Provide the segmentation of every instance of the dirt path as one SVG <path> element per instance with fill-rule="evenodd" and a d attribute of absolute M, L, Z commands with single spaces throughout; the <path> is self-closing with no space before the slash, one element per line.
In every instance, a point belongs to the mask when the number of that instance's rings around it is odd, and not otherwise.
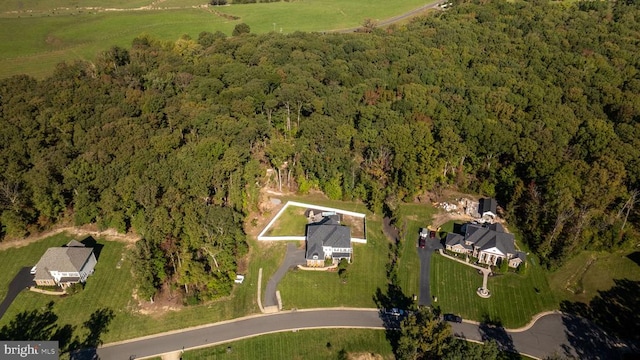
<path fill-rule="evenodd" d="M 88 226 L 76 227 L 62 227 L 27 237 L 27 238 L 10 241 L 0 243 L 0 250 L 4 250 L 10 248 L 22 247 L 49 237 L 65 232 L 75 236 L 90 236 L 98 238 L 104 238 L 108 240 L 130 243 L 134 243 L 141 238 L 137 235 L 132 233 L 122 234 L 113 229 L 109 229 L 101 231 L 97 230 L 93 225 L 86 225 Z"/>

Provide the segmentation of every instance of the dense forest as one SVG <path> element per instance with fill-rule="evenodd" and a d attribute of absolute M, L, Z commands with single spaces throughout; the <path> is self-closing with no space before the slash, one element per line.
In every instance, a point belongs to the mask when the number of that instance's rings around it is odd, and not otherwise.
<path fill-rule="evenodd" d="M 135 39 L 129 49 L 114 47 L 98 55 L 95 61 L 58 65 L 54 75 L 41 81 L 20 75 L 0 81 L 0 219 L 4 238 L 22 237 L 68 219 L 141 234 L 135 257 L 141 296 L 150 297 L 164 282 L 180 286 L 191 299 L 206 300 L 229 294 L 239 258 L 248 251 L 241 223 L 248 212 L 257 207 L 259 189 L 266 184 L 303 193 L 317 187 L 332 199 L 362 199 L 374 212 L 393 211 L 398 202 L 450 188 L 496 197 L 509 220 L 518 225 L 529 247 L 551 267 L 582 249 L 610 250 L 638 244 L 640 169 L 640 6 L 637 1 L 588 1 L 573 3 L 480 1 L 456 4 L 446 11 L 419 18 L 406 25 L 353 34 L 242 34 L 230 37 L 204 32 L 196 39 L 185 37 L 170 43 L 143 36 Z"/>

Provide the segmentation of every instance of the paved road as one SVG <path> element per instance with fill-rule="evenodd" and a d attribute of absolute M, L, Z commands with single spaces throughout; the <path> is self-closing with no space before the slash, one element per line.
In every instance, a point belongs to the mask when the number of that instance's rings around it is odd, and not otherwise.
<path fill-rule="evenodd" d="M 430 292 L 430 262 L 433 251 L 443 248 L 439 240 L 440 239 L 427 239 L 425 246 L 425 248 L 417 248 L 421 266 L 420 267 L 420 286 L 418 304 L 427 306 L 431 305 L 432 299 Z"/>
<path fill-rule="evenodd" d="M 4 299 L 0 305 L 0 318 L 1 318 L 17 296 L 21 291 L 27 288 L 33 284 L 34 275 L 30 274 L 30 267 L 23 267 L 17 274 L 11 282 L 9 286 L 7 294 Z"/>
<path fill-rule="evenodd" d="M 284 259 L 281 265 L 274 275 L 268 281 L 265 291 L 263 305 L 265 307 L 274 306 L 278 306 L 276 295 L 277 286 L 289 269 L 305 262 L 305 249 L 298 249 L 296 244 L 290 243 L 287 246 L 287 251 Z"/>
<path fill-rule="evenodd" d="M 259 315 L 148 338 L 135 339 L 126 343 L 107 345 L 96 351 L 102 360 L 119 359 L 127 359 L 134 354 L 138 358 L 153 356 L 178 350 L 217 344 L 269 333 L 302 329 L 338 327 L 343 328 L 384 328 L 383 323 L 378 311 L 374 309 L 318 309 L 279 313 L 268 315 Z M 551 314 L 540 318 L 529 330 L 518 332 L 508 332 L 503 329 L 468 323 L 452 323 L 452 329 L 457 336 L 476 341 L 484 341 L 490 338 L 496 339 L 503 348 L 513 350 L 540 358 L 555 354 L 577 356 L 582 359 L 614 359 L 620 357 L 612 348 L 612 341 L 601 341 L 606 335 L 586 321 L 562 314 Z"/>
<path fill-rule="evenodd" d="M 429 9 L 433 9 L 437 8 L 439 4 L 443 2 L 439 0 L 408 12 L 394 17 L 378 21 L 376 27 L 381 27 L 389 25 L 409 18 Z M 360 26 L 358 27 L 328 31 L 326 32 L 349 33 L 354 32 L 364 29 Z"/>
<path fill-rule="evenodd" d="M 133 341 L 128 343 L 102 347 L 97 352 L 101 360 L 122 359 L 128 359 L 132 355 L 138 357 L 147 357 L 178 350 L 231 341 L 237 339 L 275 332 L 309 328 L 351 327 L 370 328 L 379 328 L 383 326 L 376 309 L 368 310 L 327 310 L 284 312 L 274 314 L 238 319 L 238 320 L 153 338 Z"/>

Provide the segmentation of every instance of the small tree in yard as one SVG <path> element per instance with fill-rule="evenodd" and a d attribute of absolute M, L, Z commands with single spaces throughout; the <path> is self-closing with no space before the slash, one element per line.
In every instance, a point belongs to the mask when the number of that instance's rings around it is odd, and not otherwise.
<path fill-rule="evenodd" d="M 249 34 L 250 32 L 250 26 L 244 23 L 240 23 L 235 26 L 233 31 L 232 34 L 234 36 L 238 36 L 244 34 Z"/>
<path fill-rule="evenodd" d="M 500 273 L 504 274 L 508 272 L 508 260 L 504 259 L 500 259 L 498 262 L 497 268 L 497 272 Z"/>
<path fill-rule="evenodd" d="M 343 283 L 346 283 L 348 275 L 347 270 L 348 265 L 348 261 L 345 259 L 341 259 L 338 264 L 338 274 Z"/>

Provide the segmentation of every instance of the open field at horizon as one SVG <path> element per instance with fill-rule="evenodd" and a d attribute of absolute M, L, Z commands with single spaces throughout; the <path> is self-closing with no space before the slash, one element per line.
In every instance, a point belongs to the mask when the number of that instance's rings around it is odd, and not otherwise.
<path fill-rule="evenodd" d="M 230 36 L 235 24 L 244 23 L 249 25 L 252 33 L 267 33 L 275 30 L 284 34 L 300 31 L 330 31 L 360 26 L 366 18 L 381 20 L 400 15 L 425 5 L 425 1 L 413 0 L 400 1 L 362 0 L 341 1 L 337 0 L 316 0 L 236 5 L 217 7 L 197 7 L 207 2 L 169 0 L 155 5 L 160 7 L 146 10 L 135 10 L 131 9 L 146 5 L 140 0 L 109 0 L 101 4 L 102 8 L 119 7 L 122 11 L 102 11 L 85 9 L 96 5 L 95 1 L 81 4 L 86 8 L 76 8 L 79 2 L 56 0 L 47 9 L 46 2 L 37 2 L 32 5 L 39 12 L 15 14 L 8 11 L 27 11 L 24 4 L 22 9 L 16 4 L 12 10 L 9 3 L 0 7 L 0 41 L 0 78 L 24 73 L 40 78 L 50 75 L 58 62 L 81 60 L 93 61 L 97 54 L 113 45 L 129 48 L 134 38 L 144 34 L 160 40 L 174 41 L 186 34 L 196 39 L 201 31 L 215 32 L 220 30 Z M 219 14 L 235 15 L 239 20 L 229 20 Z M 65 6 L 69 10 L 54 10 Z"/>

